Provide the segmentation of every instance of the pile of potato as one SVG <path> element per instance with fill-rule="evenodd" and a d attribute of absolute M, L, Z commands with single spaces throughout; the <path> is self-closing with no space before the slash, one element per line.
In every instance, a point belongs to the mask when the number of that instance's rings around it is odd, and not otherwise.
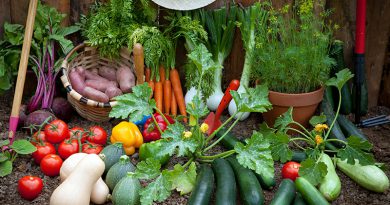
<path fill-rule="evenodd" d="M 69 73 L 69 78 L 73 89 L 83 96 L 89 99 L 94 100 L 98 102 L 109 102 L 109 100 L 117 96 L 122 94 L 131 92 L 132 88 L 135 84 L 136 80 L 134 74 L 129 67 L 121 66 L 117 69 L 112 68 L 105 66 L 100 67 L 99 69 L 95 68 L 91 69 L 86 69 L 80 66 L 72 69 Z"/>

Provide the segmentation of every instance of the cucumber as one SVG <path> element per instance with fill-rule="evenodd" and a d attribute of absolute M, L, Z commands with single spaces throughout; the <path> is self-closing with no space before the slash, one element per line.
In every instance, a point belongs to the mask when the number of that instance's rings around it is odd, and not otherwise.
<path fill-rule="evenodd" d="M 304 161 L 307 157 L 306 153 L 302 151 L 293 151 L 293 155 L 291 161 L 300 162 Z"/>
<path fill-rule="evenodd" d="M 107 173 L 105 180 L 106 183 L 110 190 L 113 190 L 116 184 L 124 177 L 125 177 L 128 172 L 132 172 L 135 170 L 135 166 L 130 162 L 130 158 L 126 155 L 122 155 L 119 160 L 119 162 L 115 163 L 109 170 Z"/>
<path fill-rule="evenodd" d="M 227 133 L 225 137 L 221 140 L 222 145 L 227 149 L 234 149 L 235 144 L 238 142 L 243 142 L 239 140 L 238 140 L 236 136 L 235 136 L 234 136 L 231 132 Z M 228 130 L 225 128 L 221 128 L 219 132 L 218 131 L 216 135 L 218 138 L 222 137 L 222 135 Z"/>
<path fill-rule="evenodd" d="M 333 110 L 335 106 L 334 105 L 333 91 L 331 86 L 327 86 L 324 93 L 324 97 L 323 100 L 328 102 L 330 105 L 332 110 Z"/>
<path fill-rule="evenodd" d="M 329 104 L 326 100 L 324 100 L 321 105 L 322 110 L 325 115 L 326 115 L 327 121 L 328 126 L 330 126 L 333 121 L 334 118 L 335 120 L 335 115 Z M 344 141 L 346 141 L 346 139 L 339 125 L 336 121 L 333 127 L 330 132 L 329 138 L 338 139 Z M 333 144 L 337 147 L 341 147 L 344 145 L 340 143 L 335 143 Z"/>
<path fill-rule="evenodd" d="M 341 96 L 342 96 L 340 108 L 340 113 L 343 114 L 347 115 L 351 113 L 352 111 L 352 98 L 351 91 L 349 87 L 348 82 L 345 84 L 344 84 L 341 90 Z"/>
<path fill-rule="evenodd" d="M 389 180 L 385 173 L 379 168 L 377 166 L 371 165 L 362 166 L 357 162 L 353 165 L 347 163 L 346 160 L 342 161 L 343 160 L 338 159 L 336 164 L 339 169 L 345 174 L 358 184 L 368 190 L 380 193 L 382 193 L 389 189 Z"/>
<path fill-rule="evenodd" d="M 337 199 L 340 194 L 341 190 L 341 183 L 339 178 L 335 170 L 332 159 L 325 153 L 321 155 L 320 160 L 320 161 L 325 163 L 327 167 L 327 173 L 323 180 L 322 181 L 319 186 L 319 190 L 324 197 L 329 201 L 333 201 L 333 200 Z"/>
<path fill-rule="evenodd" d="M 366 136 L 350 121 L 345 117 L 341 115 L 339 115 L 337 119 L 337 121 L 339 124 L 341 128 L 341 129 L 345 135 L 346 136 L 355 136 L 360 138 L 364 140 L 367 140 Z"/>
<path fill-rule="evenodd" d="M 111 167 L 116 163 L 117 163 L 122 155 L 126 155 L 125 151 L 121 142 L 118 142 L 107 146 L 100 152 L 99 156 L 101 157 L 105 164 L 105 169 L 104 174 L 106 174 Z"/>
<path fill-rule="evenodd" d="M 136 205 L 140 204 L 140 197 L 139 193 L 142 187 L 138 179 L 135 178 L 130 175 L 127 175 L 118 182 L 114 189 L 112 193 L 112 200 L 113 204 L 118 205 Z"/>
<path fill-rule="evenodd" d="M 294 201 L 292 204 L 295 205 L 306 205 L 306 204 L 302 196 L 298 191 L 295 196 Z"/>
<path fill-rule="evenodd" d="M 294 182 L 290 179 L 283 179 L 279 186 L 279 187 L 272 200 L 270 204 L 271 205 L 289 205 L 293 202 L 295 195 L 295 186 Z"/>
<path fill-rule="evenodd" d="M 239 163 L 235 157 L 230 157 L 226 160 L 228 160 L 233 169 L 239 187 L 241 200 L 243 205 L 259 205 L 264 203 L 264 197 L 262 189 L 254 173 L 249 169 L 245 168 L 239 164 Z"/>
<path fill-rule="evenodd" d="M 298 177 L 295 181 L 295 185 L 298 192 L 301 193 L 302 196 L 307 203 L 311 205 L 327 205 L 329 204 L 327 201 L 317 189 L 308 181 L 303 177 Z"/>
<path fill-rule="evenodd" d="M 233 170 L 230 165 L 229 162 L 224 159 L 217 159 L 213 161 L 212 166 L 213 171 L 216 178 L 216 183 L 215 204 L 218 205 L 235 205 L 236 203 L 237 192 L 236 187 L 236 183 L 234 174 Z"/>
<path fill-rule="evenodd" d="M 262 175 L 255 173 L 254 173 L 256 176 L 262 188 L 269 190 L 271 190 L 276 184 L 275 178 L 273 177 L 265 177 Z"/>
<path fill-rule="evenodd" d="M 212 170 L 209 165 L 203 164 L 202 163 L 199 170 L 200 170 L 196 180 L 196 185 L 193 190 L 191 194 L 187 203 L 187 205 L 208 205 L 211 199 L 212 194 L 214 187 L 214 175 Z"/>

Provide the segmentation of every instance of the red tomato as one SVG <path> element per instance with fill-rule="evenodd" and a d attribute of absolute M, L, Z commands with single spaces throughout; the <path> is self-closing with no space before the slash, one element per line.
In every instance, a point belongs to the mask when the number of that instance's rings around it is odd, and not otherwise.
<path fill-rule="evenodd" d="M 73 154 L 80 152 L 79 151 L 79 147 L 78 140 L 76 139 L 67 139 L 60 143 L 58 147 L 58 153 L 61 158 L 65 160 L 66 159 Z"/>
<path fill-rule="evenodd" d="M 296 178 L 299 177 L 298 170 L 299 172 L 300 163 L 294 162 L 295 161 L 292 161 L 285 163 L 282 169 L 282 178 L 288 178 L 294 181 L 295 181 Z"/>
<path fill-rule="evenodd" d="M 86 139 L 87 141 L 102 145 L 105 145 L 107 140 L 107 133 L 102 127 L 98 126 L 94 126 L 90 127 L 86 134 L 87 139 Z"/>
<path fill-rule="evenodd" d="M 39 195 L 41 192 L 43 187 L 43 183 L 41 178 L 33 176 L 25 176 L 18 180 L 18 190 L 21 197 L 27 200 L 32 200 L 39 196 Z"/>
<path fill-rule="evenodd" d="M 62 165 L 63 161 L 60 156 L 53 154 L 48 154 L 50 155 L 46 155 L 42 160 L 40 164 L 41 171 L 46 175 L 49 176 L 58 176 Z"/>
<path fill-rule="evenodd" d="M 38 131 L 34 133 L 32 137 L 31 143 L 35 145 L 36 144 L 40 142 L 44 142 L 46 141 L 46 137 L 44 131 Z"/>
<path fill-rule="evenodd" d="M 64 139 L 69 138 L 69 132 L 68 125 L 63 121 L 58 119 L 53 121 L 52 122 L 45 126 L 45 133 L 47 141 L 48 141 L 55 144 L 58 143 L 62 142 Z"/>
<path fill-rule="evenodd" d="M 91 154 L 98 154 L 102 151 L 103 147 L 102 145 L 94 143 L 85 143 L 87 144 L 83 144 L 82 148 L 82 152 L 84 153 Z"/>
<path fill-rule="evenodd" d="M 56 154 L 56 152 L 55 148 L 51 143 L 47 142 L 39 142 L 41 143 L 36 143 L 35 146 L 37 149 L 33 154 L 32 152 L 32 157 L 33 157 L 35 162 L 38 164 L 40 164 L 41 161 L 46 155 L 51 154 Z"/>
<path fill-rule="evenodd" d="M 84 143 L 86 139 L 86 135 L 84 133 L 84 129 L 80 127 L 76 126 L 77 127 L 74 127 L 69 130 L 70 132 L 70 138 L 72 139 L 76 139 L 80 138 L 82 143 Z"/>

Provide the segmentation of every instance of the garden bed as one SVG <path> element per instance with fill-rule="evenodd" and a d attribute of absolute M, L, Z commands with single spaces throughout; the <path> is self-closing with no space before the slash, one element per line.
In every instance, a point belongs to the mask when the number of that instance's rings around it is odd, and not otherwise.
<path fill-rule="evenodd" d="M 40 170 L 39 166 L 36 165 L 31 157 L 29 155 L 16 158 L 13 173 L 0 179 L 0 204 L 10 204 L 14 205 L 21 204 L 49 204 L 50 195 L 60 183 L 59 177 L 49 177 L 44 175 Z M 378 204 L 376 205 L 390 204 L 390 193 L 379 194 L 368 191 L 358 185 L 341 172 L 337 171 L 342 183 L 342 187 L 340 197 L 332 204 Z M 375 158 L 378 162 L 382 162 L 388 165 L 390 164 L 390 124 L 386 125 L 363 129 L 364 133 L 373 145 L 373 151 Z M 31 202 L 22 199 L 17 191 L 17 180 L 26 175 L 33 175 L 41 177 L 44 182 L 44 188 L 40 196 Z M 13 93 L 7 93 L 0 97 L 0 135 L 2 139 L 7 137 L 5 133 L 8 128 L 8 123 Z M 249 137 L 253 130 L 257 129 L 261 121 L 261 117 L 257 114 L 252 114 L 248 120 L 239 123 L 234 127 L 233 132 L 238 136 Z M 158 204 L 186 204 L 188 195 L 181 196 L 175 191 L 165 202 Z M 76 114 L 69 123 L 70 126 L 75 126 L 88 127 L 97 124 L 83 119 Z M 390 109 L 386 107 L 375 107 L 371 109 L 366 117 L 370 117 L 383 114 L 390 115 Z M 280 171 L 282 166 L 279 162 L 275 162 L 275 176 L 278 185 L 280 181 Z M 272 190 L 268 191 L 264 191 L 266 199 L 265 204 L 268 204 L 276 191 L 276 187 Z M 109 122 L 99 124 L 107 130 L 111 130 L 115 122 Z M 27 133 L 23 132 L 17 132 L 17 138 L 23 138 L 27 137 Z M 387 176 L 390 176 L 390 171 L 386 171 Z M 215 152 L 222 148 L 217 146 Z"/>

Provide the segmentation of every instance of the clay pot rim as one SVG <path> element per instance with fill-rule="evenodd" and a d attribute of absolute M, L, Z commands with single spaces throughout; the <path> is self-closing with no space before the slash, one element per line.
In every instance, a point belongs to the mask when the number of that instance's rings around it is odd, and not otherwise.
<path fill-rule="evenodd" d="M 301 107 L 314 105 L 320 103 L 323 99 L 323 94 L 325 89 L 324 85 L 318 89 L 314 91 L 306 93 L 283 93 L 269 90 L 269 98 L 270 102 L 274 105 L 286 107 L 291 107 L 289 106 L 297 107 Z"/>

